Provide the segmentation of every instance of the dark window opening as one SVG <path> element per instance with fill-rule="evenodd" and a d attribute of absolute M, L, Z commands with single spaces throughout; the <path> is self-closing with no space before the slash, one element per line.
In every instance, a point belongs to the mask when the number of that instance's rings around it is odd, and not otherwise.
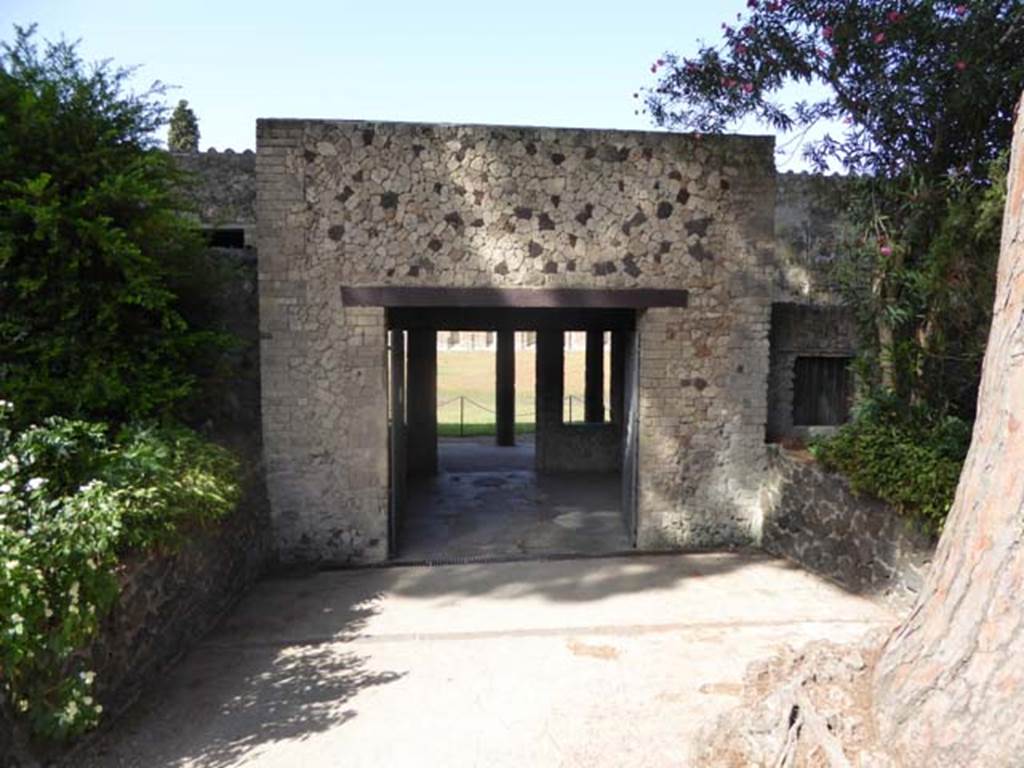
<path fill-rule="evenodd" d="M 226 228 L 222 229 L 205 230 L 205 234 L 209 247 L 228 248 L 245 248 L 245 234 L 244 229 L 238 228 Z"/>
<path fill-rule="evenodd" d="M 797 357 L 794 366 L 793 405 L 793 425 L 798 426 L 834 426 L 842 424 L 848 420 L 852 393 L 852 376 L 849 369 L 850 357 Z"/>

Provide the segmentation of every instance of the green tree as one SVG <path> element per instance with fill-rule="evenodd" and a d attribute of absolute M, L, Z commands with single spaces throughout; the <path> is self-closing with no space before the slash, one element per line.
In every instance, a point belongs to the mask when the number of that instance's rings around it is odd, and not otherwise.
<path fill-rule="evenodd" d="M 194 383 L 187 361 L 213 340 L 211 334 L 191 329 L 179 313 L 174 284 L 202 252 L 202 238 L 182 212 L 188 207 L 177 191 L 184 182 L 170 155 L 159 148 L 153 133 L 166 122 L 160 84 L 139 95 L 127 90 L 129 71 L 102 63 L 86 66 L 70 42 L 35 44 L 35 28 L 15 28 L 14 39 L 0 50 L 0 307 L 0 397 L 16 402 L 21 423 L 52 414 L 113 420 L 160 414 L 188 395 Z"/>
<path fill-rule="evenodd" d="M 893 0 L 879 3 L 854 0 L 748 0 L 748 10 L 735 25 L 723 24 L 723 38 L 718 45 L 702 44 L 694 57 L 667 53 L 652 66 L 659 80 L 646 94 L 646 107 L 660 126 L 719 132 L 751 118 L 783 131 L 806 132 L 820 124 L 840 127 L 805 145 L 805 156 L 819 168 L 836 163 L 860 177 L 851 206 L 852 229 L 846 260 L 848 297 L 861 312 L 866 331 L 861 367 L 866 383 L 894 393 L 905 403 L 923 403 L 972 417 L 983 349 L 988 327 L 999 238 L 1001 155 L 1009 144 L 1014 106 L 1024 81 L 1024 8 L 1018 0 L 977 0 L 968 4 L 939 0 Z M 795 83 L 819 97 L 787 102 L 783 89 Z"/>
<path fill-rule="evenodd" d="M 194 112 L 188 105 L 188 100 L 180 100 L 174 110 L 170 118 L 168 136 L 168 149 L 174 152 L 197 152 L 200 134 L 197 119 Z"/>

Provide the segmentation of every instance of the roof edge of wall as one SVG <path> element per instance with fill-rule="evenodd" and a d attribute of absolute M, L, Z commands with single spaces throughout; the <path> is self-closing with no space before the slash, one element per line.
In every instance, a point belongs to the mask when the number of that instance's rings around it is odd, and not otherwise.
<path fill-rule="evenodd" d="M 563 133 L 608 134 L 637 135 L 654 138 L 678 137 L 731 141 L 775 143 L 776 136 L 766 134 L 716 133 L 682 132 L 673 131 L 569 126 L 554 126 L 492 123 L 470 123 L 357 119 L 299 118 L 257 117 L 257 133 L 266 128 L 299 128 L 307 126 L 336 125 L 350 127 L 373 127 L 382 126 L 400 128 L 426 128 L 446 130 L 468 129 L 520 131 L 530 133 L 548 131 Z"/>

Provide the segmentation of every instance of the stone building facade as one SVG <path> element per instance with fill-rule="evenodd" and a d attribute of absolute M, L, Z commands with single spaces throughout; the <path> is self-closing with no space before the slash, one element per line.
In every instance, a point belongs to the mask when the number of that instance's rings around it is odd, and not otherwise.
<path fill-rule="evenodd" d="M 283 559 L 341 562 L 383 559 L 387 555 L 388 435 L 385 385 L 386 307 L 345 306 L 341 286 L 566 289 L 677 289 L 688 296 L 686 307 L 656 307 L 636 313 L 639 363 L 636 541 L 641 549 L 749 543 L 755 533 L 759 477 L 763 474 L 775 182 L 772 139 L 592 131 L 283 120 L 262 120 L 257 129 L 257 211 L 260 258 L 263 412 L 267 481 Z"/>
<path fill-rule="evenodd" d="M 263 449 L 278 554 L 282 561 L 346 563 L 382 560 L 389 553 L 389 499 L 396 490 L 389 471 L 388 330 L 395 327 L 393 307 L 344 301 L 343 289 L 447 290 L 457 303 L 460 290 L 489 289 L 558 297 L 570 312 L 599 294 L 625 300 L 637 349 L 634 541 L 642 549 L 744 545 L 761 540 L 762 486 L 767 473 L 766 427 L 791 407 L 791 389 L 774 383 L 805 340 L 847 350 L 846 321 L 787 340 L 782 356 L 771 350 L 773 305 L 836 305 L 828 264 L 838 216 L 832 180 L 775 173 L 771 138 L 583 130 L 302 120 L 260 120 L 255 154 L 204 153 L 187 159 L 201 180 L 199 200 L 205 226 L 244 229 L 246 246 L 258 243 Z M 598 463 L 623 462 L 626 439 L 608 426 L 582 433 L 554 424 L 538 437 L 538 456 L 563 469 L 568 457 L 592 453 Z M 634 307 L 629 297 L 668 291 L 683 301 Z"/>

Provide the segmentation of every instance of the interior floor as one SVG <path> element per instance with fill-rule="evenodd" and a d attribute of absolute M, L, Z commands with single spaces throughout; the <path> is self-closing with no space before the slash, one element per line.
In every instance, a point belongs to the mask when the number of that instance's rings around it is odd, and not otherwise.
<path fill-rule="evenodd" d="M 497 447 L 492 438 L 439 439 L 439 474 L 435 477 L 410 480 L 406 505 L 400 524 L 398 557 L 403 560 L 430 561 L 563 554 L 599 554 L 630 550 L 631 541 L 621 510 L 621 481 L 619 473 L 538 475 L 534 470 L 534 449 L 532 436 L 519 436 L 516 447 Z"/>

